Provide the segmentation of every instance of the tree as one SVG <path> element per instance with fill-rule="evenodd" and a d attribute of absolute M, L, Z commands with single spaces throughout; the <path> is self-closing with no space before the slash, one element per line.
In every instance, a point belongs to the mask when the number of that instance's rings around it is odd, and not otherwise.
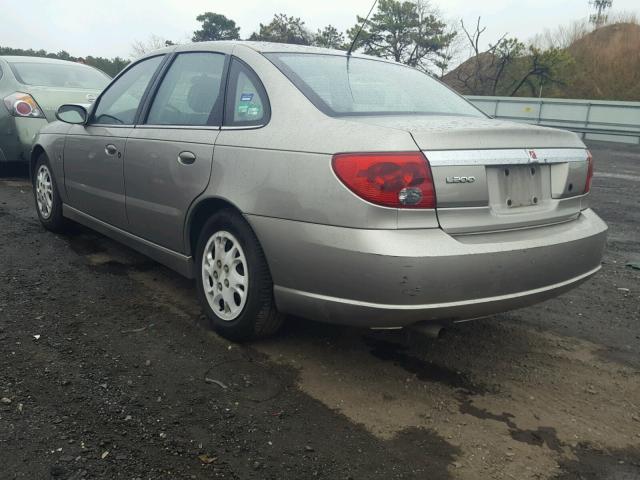
<path fill-rule="evenodd" d="M 310 45 L 313 39 L 311 33 L 306 29 L 305 24 L 301 19 L 293 16 L 290 17 L 284 14 L 275 14 L 273 20 L 268 24 L 260 24 L 259 32 L 254 32 L 248 40 L 305 45 Z"/>
<path fill-rule="evenodd" d="M 456 35 L 455 31 L 446 32 L 446 24 L 430 6 L 428 2 L 420 0 L 413 1 L 380 0 L 377 10 L 363 28 L 354 47 L 363 49 L 364 53 L 397 61 L 420 69 L 428 72 L 438 59 L 441 53 L 452 41 Z M 353 41 L 365 19 L 357 16 L 358 24 L 348 31 L 349 38 Z"/>
<path fill-rule="evenodd" d="M 505 75 L 508 71 L 509 67 L 518 61 L 518 59 L 522 58 L 525 50 L 525 45 L 516 38 L 502 38 L 496 45 L 490 45 L 490 51 L 492 52 L 494 61 L 494 74 L 491 80 L 491 95 L 496 95 L 501 82 L 504 80 Z"/>
<path fill-rule="evenodd" d="M 84 63 L 99 69 L 108 74 L 109 76 L 114 77 L 130 63 L 129 61 L 122 58 L 118 57 L 111 59 L 100 57 L 95 57 L 89 56 L 84 59 Z"/>
<path fill-rule="evenodd" d="M 165 47 L 170 46 L 175 44 L 171 41 L 163 38 L 153 34 L 145 41 L 136 40 L 132 43 L 131 48 L 132 49 L 131 56 L 132 58 L 136 58 L 141 56 L 149 52 Z"/>
<path fill-rule="evenodd" d="M 607 10 L 611 8 L 612 4 L 612 0 L 590 0 L 589 4 L 597 11 L 590 16 L 590 22 L 598 28 L 605 24 L 608 19 Z"/>
<path fill-rule="evenodd" d="M 455 70 L 455 83 L 457 88 L 467 94 L 480 95 L 496 95 L 500 92 L 511 91 L 506 85 L 514 82 L 510 77 L 512 73 L 512 67 L 524 55 L 525 45 L 516 38 L 507 38 L 505 33 L 494 45 L 490 44 L 488 49 L 483 52 L 480 48 L 480 38 L 487 28 L 480 25 L 482 18 L 478 17 L 474 30 L 470 30 L 461 19 L 461 28 L 468 41 L 471 54 L 471 58 Z"/>
<path fill-rule="evenodd" d="M 529 49 L 528 64 L 526 69 L 520 80 L 516 85 L 510 95 L 515 96 L 523 86 L 527 86 L 531 96 L 541 96 L 543 85 L 563 84 L 561 73 L 564 67 L 570 66 L 573 62 L 573 58 L 566 50 L 554 47 L 544 50 L 531 46 Z"/>
<path fill-rule="evenodd" d="M 224 40 L 235 40 L 240 39 L 239 33 L 240 29 L 234 21 L 221 14 L 210 12 L 206 12 L 196 17 L 197 21 L 202 23 L 202 29 L 194 31 L 192 39 L 193 42 Z"/>
<path fill-rule="evenodd" d="M 72 57 L 67 51 L 63 50 L 55 54 L 55 58 L 57 58 L 63 60 L 72 61 L 73 59 Z"/>
<path fill-rule="evenodd" d="M 463 48 L 464 41 L 461 35 L 459 34 L 455 24 L 449 24 L 445 30 L 445 34 L 451 35 L 453 36 L 452 40 L 437 53 L 437 57 L 433 62 L 438 72 L 441 79 L 449 70 L 451 63 L 458 59 Z"/>
<path fill-rule="evenodd" d="M 583 38 L 593 30 L 593 26 L 589 24 L 586 20 L 576 20 L 567 25 L 560 25 L 552 29 L 546 29 L 541 33 L 537 34 L 532 38 L 531 43 L 535 46 L 544 49 L 552 47 L 568 48 L 577 41 Z"/>
<path fill-rule="evenodd" d="M 313 40 L 312 44 L 315 46 L 334 49 L 345 49 L 345 38 L 343 33 L 339 31 L 332 25 L 328 25 L 322 30 L 319 29 Z"/>

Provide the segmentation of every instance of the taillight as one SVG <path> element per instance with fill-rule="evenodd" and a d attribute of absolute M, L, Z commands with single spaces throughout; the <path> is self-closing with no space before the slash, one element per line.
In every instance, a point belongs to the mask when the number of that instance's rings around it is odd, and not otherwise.
<path fill-rule="evenodd" d="M 436 194 L 429 164 L 426 158 L 419 152 L 402 152 L 398 153 L 348 153 L 334 155 L 332 164 L 334 171 L 339 179 L 353 192 L 365 200 L 378 205 L 397 208 L 422 208 L 426 209 L 435 208 L 436 204 Z"/>
<path fill-rule="evenodd" d="M 588 160 L 587 158 L 588 164 L 587 178 L 586 181 L 584 191 L 585 194 L 589 192 L 590 191 L 593 177 L 594 169 L 594 163 L 593 158 L 591 152 L 588 152 Z"/>
<path fill-rule="evenodd" d="M 5 105 L 11 115 L 18 117 L 41 118 L 45 118 L 41 109 L 31 95 L 25 93 L 17 92 L 4 98 Z"/>

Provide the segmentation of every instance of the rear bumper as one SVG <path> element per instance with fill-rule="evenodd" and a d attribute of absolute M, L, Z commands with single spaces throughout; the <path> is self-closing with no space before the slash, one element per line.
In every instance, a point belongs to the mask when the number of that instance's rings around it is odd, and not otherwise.
<path fill-rule="evenodd" d="M 36 118 L 22 118 L 6 117 L 0 123 L 4 123 L 3 127 L 3 131 L 0 135 L 0 161 L 5 162 L 28 162 L 34 142 L 41 128 L 48 123 L 46 119 Z"/>
<path fill-rule="evenodd" d="M 258 235 L 270 265 L 278 308 L 283 312 L 321 321 L 371 327 L 405 326 L 419 321 L 462 320 L 527 306 L 557 295 L 574 287 L 598 271 L 606 238 L 606 225 L 592 210 L 586 210 L 575 220 L 557 225 L 505 232 L 453 237 L 438 229 L 396 230 L 365 230 L 334 227 L 260 217 L 247 217 Z"/>

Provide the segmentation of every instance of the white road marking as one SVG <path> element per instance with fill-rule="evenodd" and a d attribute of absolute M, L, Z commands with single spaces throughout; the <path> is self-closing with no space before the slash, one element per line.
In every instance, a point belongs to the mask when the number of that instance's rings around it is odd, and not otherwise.
<path fill-rule="evenodd" d="M 627 180 L 636 181 L 640 181 L 640 176 L 631 175 L 627 174 L 623 174 L 603 172 L 596 172 L 595 175 L 596 178 L 599 177 L 611 178 Z"/>

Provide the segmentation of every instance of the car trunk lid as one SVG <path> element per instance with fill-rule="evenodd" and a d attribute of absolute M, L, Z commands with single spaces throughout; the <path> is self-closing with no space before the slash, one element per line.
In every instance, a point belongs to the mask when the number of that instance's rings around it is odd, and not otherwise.
<path fill-rule="evenodd" d="M 72 88 L 26 86 L 21 87 L 22 92 L 30 94 L 42 109 L 46 119 L 50 122 L 55 120 L 55 114 L 60 105 L 70 103 L 87 105 L 93 103 L 101 91 L 99 90 Z"/>
<path fill-rule="evenodd" d="M 575 219 L 581 210 L 582 196 L 587 179 L 588 163 L 588 152 L 583 148 L 523 148 L 515 149 L 460 150 L 450 151 L 424 151 L 431 164 L 438 201 L 437 208 L 439 221 L 443 229 L 452 233 L 484 232 L 551 224 Z"/>
<path fill-rule="evenodd" d="M 582 206 L 582 195 L 587 181 L 588 165 L 588 152 L 577 136 L 570 132 L 484 118 L 436 116 L 423 117 L 364 117 L 356 120 L 403 130 L 410 133 L 429 161 L 433 175 L 437 198 L 437 216 L 442 229 L 453 234 L 463 234 L 505 230 L 557 223 L 577 218 Z"/>

